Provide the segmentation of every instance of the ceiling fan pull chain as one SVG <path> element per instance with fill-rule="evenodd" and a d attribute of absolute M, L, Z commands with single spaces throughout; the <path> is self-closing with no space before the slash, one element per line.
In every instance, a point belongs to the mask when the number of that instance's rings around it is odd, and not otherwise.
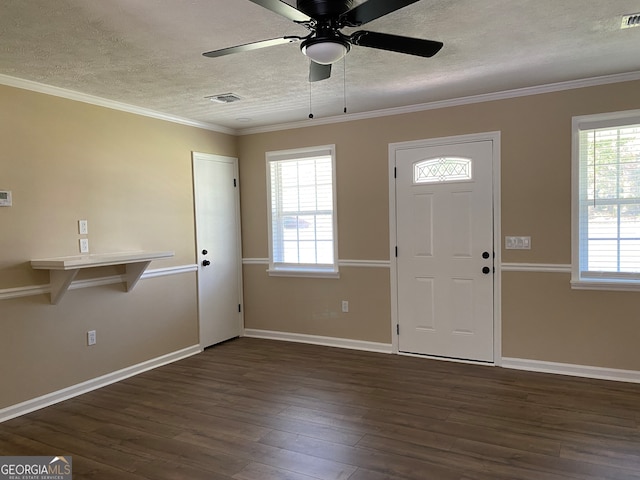
<path fill-rule="evenodd" d="M 344 107 L 343 111 L 346 115 L 347 111 L 347 104 L 346 83 L 346 57 L 347 56 L 343 57 L 343 93 Z"/>
<path fill-rule="evenodd" d="M 314 118 L 312 111 L 312 82 L 309 82 L 309 118 L 312 119 Z"/>

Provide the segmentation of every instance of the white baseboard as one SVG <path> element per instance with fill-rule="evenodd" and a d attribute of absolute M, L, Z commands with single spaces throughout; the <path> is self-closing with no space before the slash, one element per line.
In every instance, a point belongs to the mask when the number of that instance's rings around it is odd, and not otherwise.
<path fill-rule="evenodd" d="M 185 358 L 202 352 L 200 345 L 195 345 L 125 368 L 57 391 L 14 405 L 0 409 L 0 423 L 11 419 L 86 393 L 144 372 Z"/>
<path fill-rule="evenodd" d="M 311 344 L 374 352 L 381 353 L 392 353 L 392 345 L 383 343 L 372 342 L 340 338 L 284 332 L 273 331 L 253 329 L 244 329 L 244 336 L 249 337 Z"/>
<path fill-rule="evenodd" d="M 607 368 L 560 363 L 525 359 L 502 357 L 502 367 L 506 368 L 531 371 L 556 374 L 598 379 L 617 381 L 635 383 L 640 383 L 640 371 Z"/>
<path fill-rule="evenodd" d="M 86 381 L 0 410 L 0 423 L 100 388 L 153 369 L 188 357 L 203 352 L 198 344 Z M 505 368 L 581 377 L 635 383 L 640 383 L 640 371 L 616 369 L 524 359 L 503 357 L 501 366 Z M 365 351 L 392 354 L 391 344 L 321 336 L 254 329 L 244 329 L 244 336 L 249 337 L 319 345 Z"/>
<path fill-rule="evenodd" d="M 626 370 L 588 366 L 524 359 L 503 357 L 494 365 L 506 368 L 589 378 L 635 383 L 640 383 L 640 371 Z M 252 329 L 244 329 L 244 336 L 249 337 L 311 344 L 389 354 L 393 353 L 392 344 L 379 343 L 348 339 L 275 331 Z M 484 363 L 477 362 L 482 365 L 492 365 Z"/>

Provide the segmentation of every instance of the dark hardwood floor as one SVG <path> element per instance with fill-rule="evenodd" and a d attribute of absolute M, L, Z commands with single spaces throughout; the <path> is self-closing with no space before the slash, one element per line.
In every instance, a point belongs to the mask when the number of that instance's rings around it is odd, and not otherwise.
<path fill-rule="evenodd" d="M 30 414 L 0 424 L 0 455 L 73 455 L 74 479 L 138 480 L 143 479 L 272 480 L 427 480 L 483 480 L 640 479 L 640 385 L 591 380 L 283 342 L 242 338 L 213 347 L 197 355 Z"/>

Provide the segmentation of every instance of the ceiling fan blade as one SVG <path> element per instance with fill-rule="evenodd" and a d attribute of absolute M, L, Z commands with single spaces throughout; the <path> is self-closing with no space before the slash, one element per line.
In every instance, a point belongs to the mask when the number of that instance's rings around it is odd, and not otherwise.
<path fill-rule="evenodd" d="M 355 45 L 368 47 L 424 57 L 431 57 L 437 53 L 443 46 L 442 42 L 375 32 L 365 31 L 357 31 L 350 36 L 351 43 Z"/>
<path fill-rule="evenodd" d="M 309 81 L 313 82 L 319 81 L 330 78 L 332 68 L 331 64 L 319 64 L 311 60 L 309 74 Z"/>
<path fill-rule="evenodd" d="M 341 18 L 345 23 L 345 25 L 354 26 L 359 26 L 374 20 L 416 2 L 420 0 L 368 0 L 345 13 Z"/>
<path fill-rule="evenodd" d="M 307 22 L 311 20 L 307 15 L 288 4 L 280 0 L 250 0 L 250 1 L 286 18 L 295 22 Z"/>
<path fill-rule="evenodd" d="M 300 41 L 301 37 L 291 37 L 287 36 L 287 37 L 278 38 L 254 42 L 207 52 L 203 53 L 202 55 L 210 58 L 223 56 L 252 50 L 274 46 L 289 43 Z"/>

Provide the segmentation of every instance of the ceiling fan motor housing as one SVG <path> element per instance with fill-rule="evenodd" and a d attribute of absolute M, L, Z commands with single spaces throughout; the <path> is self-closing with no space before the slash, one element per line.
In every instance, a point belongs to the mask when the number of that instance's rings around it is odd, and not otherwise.
<path fill-rule="evenodd" d="M 353 0 L 297 0 L 297 8 L 304 13 L 313 19 L 317 19 L 325 17 L 336 17 L 345 13 L 352 8 Z"/>

